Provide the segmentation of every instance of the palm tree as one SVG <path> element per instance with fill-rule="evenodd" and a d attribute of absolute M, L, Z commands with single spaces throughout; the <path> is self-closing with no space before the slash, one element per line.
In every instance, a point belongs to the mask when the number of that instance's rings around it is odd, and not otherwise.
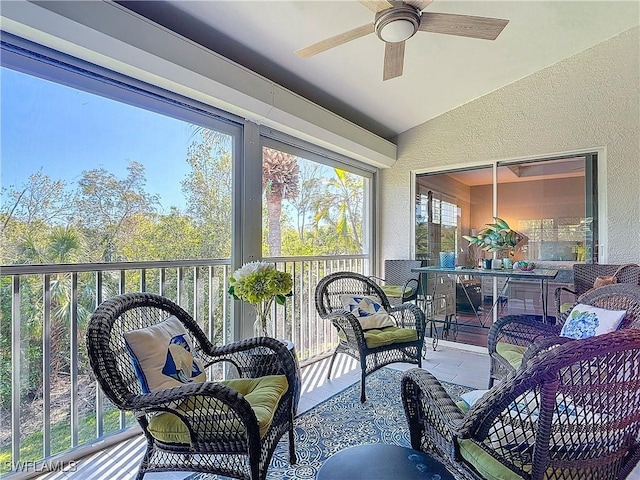
<path fill-rule="evenodd" d="M 316 201 L 315 229 L 319 228 L 321 222 L 327 222 L 335 233 L 335 253 L 358 253 L 362 251 L 362 243 L 360 234 L 362 218 L 362 179 L 351 175 L 346 171 L 334 168 L 335 178 L 328 181 L 325 195 Z"/>
<path fill-rule="evenodd" d="M 299 168 L 296 156 L 274 149 L 263 147 L 263 175 L 262 188 L 265 193 L 268 224 L 267 242 L 269 246 L 270 256 L 280 256 L 282 244 L 281 231 L 282 199 L 294 199 L 298 195 L 299 181 Z"/>

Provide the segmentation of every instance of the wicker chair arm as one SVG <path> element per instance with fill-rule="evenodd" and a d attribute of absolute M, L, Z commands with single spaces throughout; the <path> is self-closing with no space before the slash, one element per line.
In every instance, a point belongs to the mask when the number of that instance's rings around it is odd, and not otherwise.
<path fill-rule="evenodd" d="M 336 310 L 324 316 L 324 319 L 330 320 L 334 326 L 346 336 L 346 341 L 349 343 L 361 345 L 365 345 L 365 340 L 363 331 L 360 323 L 353 314 L 350 313 L 345 310 Z"/>
<path fill-rule="evenodd" d="M 284 343 L 271 337 L 255 337 L 219 346 L 212 346 L 208 352 L 201 352 L 205 366 L 220 362 L 230 362 L 237 366 L 242 376 L 242 372 L 247 366 L 251 367 L 256 375 L 251 376 L 260 376 L 285 374 L 290 385 L 296 380 L 298 368 L 296 364 L 296 360 L 292 353 Z M 259 371 L 255 373 L 256 355 L 260 355 L 263 359 L 268 357 L 272 360 L 261 362 Z"/>
<path fill-rule="evenodd" d="M 405 328 L 412 328 L 418 331 L 419 338 L 422 338 L 426 328 L 426 319 L 423 310 L 413 303 L 404 303 L 391 308 L 389 312 L 394 318 L 398 326 Z"/>
<path fill-rule="evenodd" d="M 419 368 L 414 368 L 405 372 L 402 378 L 401 386 L 404 409 L 409 425 L 412 447 L 419 450 L 423 441 L 433 442 L 446 452 L 453 443 L 453 437 L 459 434 L 460 428 L 464 415 L 439 382 L 431 373 Z M 431 429 L 427 433 L 426 428 Z"/>
<path fill-rule="evenodd" d="M 186 383 L 175 387 L 132 396 L 123 404 L 122 409 L 130 411 L 162 411 L 173 410 L 172 405 L 177 405 L 196 395 L 209 396 L 224 403 L 236 403 L 243 396 L 233 389 L 221 383 L 208 381 L 199 383 Z"/>
<path fill-rule="evenodd" d="M 405 298 L 413 298 L 417 294 L 419 287 L 419 283 L 418 279 L 414 278 L 410 278 L 403 282 L 401 286 L 401 293 L 400 298 L 404 301 Z M 385 284 L 387 279 L 373 275 L 370 275 L 368 278 L 372 279 L 378 283 Z"/>
<path fill-rule="evenodd" d="M 574 340 L 570 338 L 557 336 L 552 336 L 537 341 L 531 344 L 524 353 L 520 369 L 525 369 L 529 361 L 539 355 L 553 348 Z"/>
<path fill-rule="evenodd" d="M 214 382 L 194 383 L 133 397 L 130 402 L 131 409 L 139 413 L 152 414 L 162 412 L 171 413 L 179 417 L 189 430 L 191 444 L 196 446 L 214 441 L 220 441 L 221 437 L 225 441 L 260 444 L 260 435 L 258 422 L 255 414 L 250 405 L 241 393 L 223 384 Z M 186 404 L 192 408 L 185 408 Z"/>
<path fill-rule="evenodd" d="M 532 343 L 542 338 L 559 335 L 562 326 L 549 323 L 542 323 L 542 316 L 534 315 L 507 315 L 497 320 L 491 327 L 488 332 L 487 341 L 488 349 L 490 355 L 497 355 L 496 347 L 499 342 L 502 342 L 527 347 Z"/>
<path fill-rule="evenodd" d="M 556 318 L 560 318 L 562 314 L 561 309 L 561 296 L 563 291 L 570 292 L 574 297 L 574 301 L 576 297 L 577 299 L 578 294 L 576 291 L 572 290 L 567 287 L 562 286 L 556 288 L 554 292 L 554 301 L 556 314 Z"/>

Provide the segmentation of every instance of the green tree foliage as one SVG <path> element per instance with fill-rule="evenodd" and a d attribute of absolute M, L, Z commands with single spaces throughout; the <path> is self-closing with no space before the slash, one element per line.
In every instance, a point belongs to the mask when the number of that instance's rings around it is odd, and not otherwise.
<path fill-rule="evenodd" d="M 334 169 L 335 177 L 329 179 L 326 184 L 323 195 L 315 199 L 314 204 L 315 215 L 314 222 L 314 237 L 316 245 L 324 247 L 325 253 L 332 254 L 361 253 L 363 249 L 362 235 L 363 183 L 363 178 L 336 168 Z"/>
<path fill-rule="evenodd" d="M 314 214 L 314 204 L 323 196 L 324 184 L 322 174 L 323 167 L 316 163 L 305 161 L 300 163 L 299 167 L 299 181 L 300 187 L 298 191 L 298 195 L 290 199 L 291 204 L 296 213 L 296 226 L 300 242 L 304 245 L 308 226 L 312 225 Z M 298 255 L 292 253 L 288 253 L 292 255 Z M 307 255 L 312 255 L 312 253 L 307 253 Z"/>
<path fill-rule="evenodd" d="M 231 246 L 232 186 L 231 169 L 232 155 L 229 136 L 221 133 L 200 128 L 195 131 L 200 138 L 191 144 L 188 150 L 187 161 L 192 170 L 181 183 L 182 190 L 187 201 L 187 210 L 191 221 L 197 229 L 198 243 L 199 247 L 196 251 L 199 258 L 229 258 L 231 254 Z"/>
<path fill-rule="evenodd" d="M 74 201 L 76 217 L 93 251 L 90 255 L 103 261 L 120 261 L 125 260 L 121 253 L 123 244 L 132 233 L 133 229 L 129 221 L 136 216 L 154 213 L 158 203 L 158 196 L 149 194 L 145 190 L 146 179 L 144 173 L 144 166 L 132 160 L 127 168 L 128 174 L 124 179 L 119 179 L 112 173 L 103 168 L 85 171 L 78 183 L 78 191 Z"/>

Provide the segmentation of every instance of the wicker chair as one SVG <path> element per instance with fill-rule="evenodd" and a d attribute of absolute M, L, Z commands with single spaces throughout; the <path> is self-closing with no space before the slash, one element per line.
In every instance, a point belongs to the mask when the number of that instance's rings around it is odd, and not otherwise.
<path fill-rule="evenodd" d="M 392 305 L 403 303 L 410 301 L 417 301 L 419 290 L 419 274 L 411 271 L 413 268 L 417 268 L 422 265 L 422 261 L 418 260 L 394 260 L 384 260 L 384 278 L 370 276 L 380 283 L 382 289 Z"/>
<path fill-rule="evenodd" d="M 593 288 L 594 283 L 597 277 L 602 276 L 609 276 L 613 275 L 617 272 L 616 278 L 618 283 L 640 284 L 640 266 L 636 266 L 630 265 L 620 269 L 622 265 L 606 264 L 573 264 L 573 288 L 563 287 L 559 287 L 555 289 L 554 295 L 556 314 L 559 319 L 562 316 L 563 310 L 562 296 L 565 291 L 572 295 L 572 299 L 570 303 L 574 302 L 577 298 Z"/>
<path fill-rule="evenodd" d="M 513 374 L 522 362 L 526 348 L 534 342 L 544 338 L 555 338 L 559 336 L 566 318 L 570 312 L 570 308 L 554 324 L 551 317 L 547 323 L 543 323 L 541 315 L 508 315 L 497 320 L 489 330 L 487 340 L 491 364 L 489 388 L 493 385 L 495 379 L 502 380 Z M 590 290 L 579 298 L 577 302 L 612 310 L 626 310 L 626 316 L 619 328 L 640 328 L 640 286 L 619 283 Z"/>
<path fill-rule="evenodd" d="M 411 369 L 403 374 L 401 394 L 409 427 L 412 447 L 431 454 L 457 472 L 461 478 L 476 479 L 485 478 L 505 480 L 571 480 L 602 479 L 613 480 L 626 478 L 640 459 L 640 329 L 614 332 L 582 340 L 561 339 L 555 347 L 541 351 L 517 374 L 491 389 L 470 407 L 463 402 L 453 402 L 435 377 L 422 369 Z"/>
<path fill-rule="evenodd" d="M 321 279 L 316 288 L 315 295 L 316 309 L 322 318 L 331 321 L 338 331 L 339 343 L 332 356 L 328 370 L 327 378 L 330 378 L 334 361 L 338 353 L 347 354 L 360 362 L 361 370 L 361 402 L 366 402 L 365 383 L 366 376 L 386 365 L 397 362 L 413 363 L 421 367 L 421 352 L 425 331 L 425 317 L 423 312 L 416 304 L 406 303 L 392 307 L 379 285 L 369 278 L 360 274 L 351 272 L 336 272 Z M 391 315 L 397 326 L 378 330 L 363 330 L 360 323 L 355 316 L 345 310 L 340 297 L 344 294 L 368 296 L 373 298 Z M 380 345 L 375 339 L 395 334 L 391 331 L 398 327 L 414 331 L 411 340 L 391 343 L 386 340 Z M 375 341 L 379 346 L 372 346 Z"/>
<path fill-rule="evenodd" d="M 112 298 L 102 303 L 91 316 L 87 333 L 87 347 L 91 366 L 102 389 L 111 402 L 121 410 L 133 412 L 147 439 L 147 447 L 136 478 L 141 480 L 146 472 L 169 471 L 192 471 L 213 473 L 248 480 L 264 480 L 274 450 L 280 438 L 288 431 L 290 463 L 296 462 L 293 432 L 293 418 L 300 387 L 300 377 L 296 358 L 284 344 L 272 338 L 254 338 L 218 347 L 211 344 L 198 325 L 187 312 L 171 301 L 161 296 L 148 293 L 131 293 Z M 158 324 L 173 315 L 182 323 L 191 337 L 195 352 L 209 372 L 209 379 L 214 369 L 227 372 L 227 378 L 240 377 L 260 378 L 269 375 L 285 375 L 288 387 L 276 405 L 270 424 L 261 430 L 256 415 L 247 398 L 223 382 L 186 383 L 169 389 L 143 393 L 124 341 L 124 333 Z M 150 431 L 150 426 L 159 416 L 172 414 L 181 420 L 181 427 L 191 441 L 169 441 Z"/>

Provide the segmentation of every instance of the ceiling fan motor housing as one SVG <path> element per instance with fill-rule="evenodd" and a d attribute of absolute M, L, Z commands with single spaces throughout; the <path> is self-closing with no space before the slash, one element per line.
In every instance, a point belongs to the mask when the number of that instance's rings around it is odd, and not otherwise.
<path fill-rule="evenodd" d="M 396 6 L 378 13 L 375 19 L 375 31 L 378 37 L 385 42 L 392 43 L 402 42 L 413 36 L 418 30 L 420 23 L 420 12 L 411 5 L 404 4 L 401 6 Z"/>

